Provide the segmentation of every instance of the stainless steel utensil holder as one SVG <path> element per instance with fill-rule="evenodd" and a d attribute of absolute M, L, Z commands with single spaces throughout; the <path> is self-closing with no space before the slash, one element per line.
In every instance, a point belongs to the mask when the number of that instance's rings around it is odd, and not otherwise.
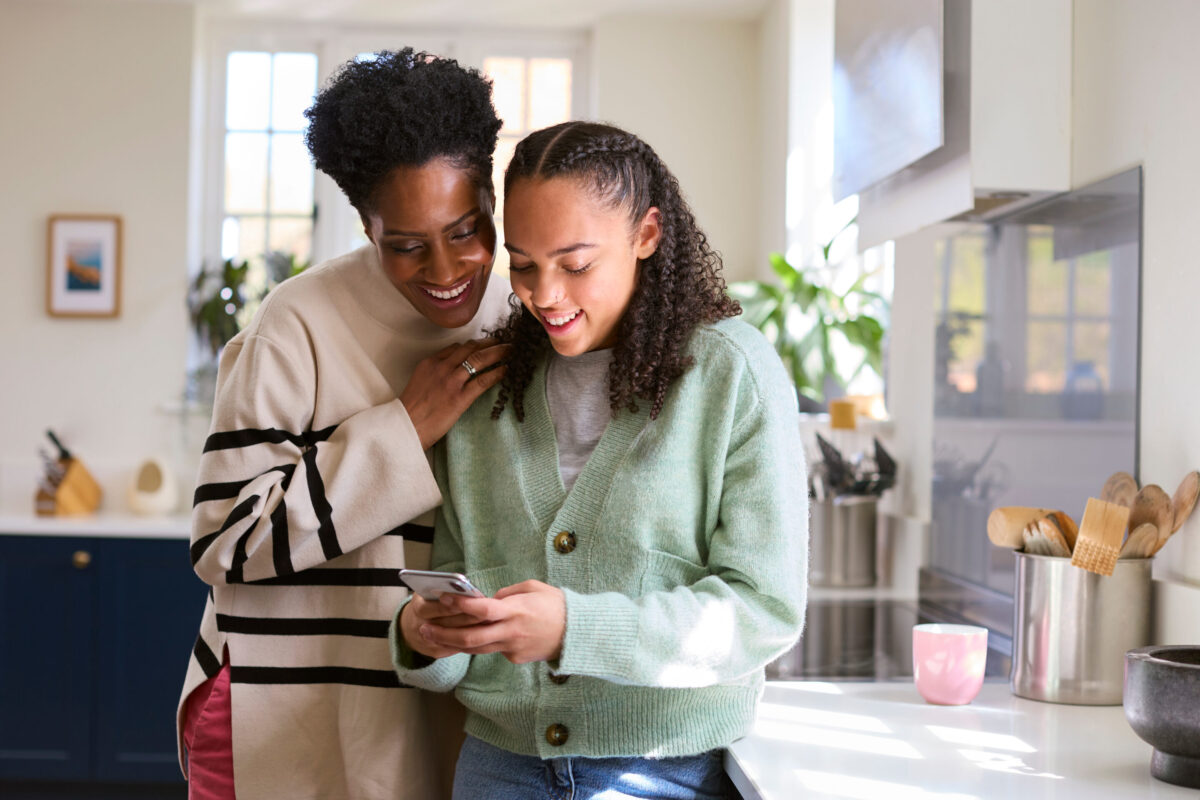
<path fill-rule="evenodd" d="M 810 552 L 809 583 L 815 586 L 842 587 L 868 587 L 876 584 L 877 497 L 863 495 L 842 495 L 830 501 L 811 502 Z"/>
<path fill-rule="evenodd" d="M 1014 628 L 1011 681 L 1012 692 L 1020 697 L 1049 702 L 1085 705 L 1121 705 L 1126 651 L 1148 645 L 1151 637 L 1151 559 L 1120 559 L 1112 576 L 1103 576 L 1072 566 L 1069 559 L 1016 553 Z"/>

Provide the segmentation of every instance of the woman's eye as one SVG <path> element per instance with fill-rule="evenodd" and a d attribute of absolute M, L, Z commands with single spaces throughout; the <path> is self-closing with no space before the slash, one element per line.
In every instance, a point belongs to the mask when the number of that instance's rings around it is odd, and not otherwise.
<path fill-rule="evenodd" d="M 456 233 L 451 236 L 452 240 L 457 241 L 462 241 L 470 238 L 476 235 L 478 231 L 478 228 L 474 228 L 470 230 Z"/>
<path fill-rule="evenodd" d="M 593 266 L 593 262 L 591 262 L 579 267 L 563 267 L 564 271 L 570 274 L 580 274 L 586 272 Z"/>
<path fill-rule="evenodd" d="M 390 248 L 392 252 L 403 255 L 411 254 L 420 249 L 421 245 L 417 244 L 406 246 L 393 245 Z"/>
<path fill-rule="evenodd" d="M 534 265 L 530 264 L 526 264 L 518 265 L 510 263 L 509 270 L 510 273 L 524 273 L 532 271 Z"/>

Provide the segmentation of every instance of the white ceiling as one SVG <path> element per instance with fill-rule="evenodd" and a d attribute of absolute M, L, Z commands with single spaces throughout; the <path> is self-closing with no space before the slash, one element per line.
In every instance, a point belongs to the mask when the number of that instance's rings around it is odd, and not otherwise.
<path fill-rule="evenodd" d="M 304 21 L 336 20 L 341 21 L 397 22 L 418 25 L 468 27 L 586 27 L 605 17 L 615 15 L 684 15 L 703 18 L 754 19 L 761 14 L 768 0 L 155 0 L 166 3 L 188 3 L 220 16 L 271 18 Z M 96 3 L 117 3 L 129 0 L 89 0 Z"/>

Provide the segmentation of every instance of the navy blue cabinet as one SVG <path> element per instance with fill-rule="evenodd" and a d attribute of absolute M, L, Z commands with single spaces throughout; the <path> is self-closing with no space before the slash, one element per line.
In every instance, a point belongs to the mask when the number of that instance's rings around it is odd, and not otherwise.
<path fill-rule="evenodd" d="M 175 752 L 175 708 L 207 590 L 191 571 L 187 540 L 0 535 L 0 795 L 7 795 L 4 782 L 80 782 L 73 790 L 86 797 L 85 786 L 96 787 L 139 784 L 182 784 Z"/>

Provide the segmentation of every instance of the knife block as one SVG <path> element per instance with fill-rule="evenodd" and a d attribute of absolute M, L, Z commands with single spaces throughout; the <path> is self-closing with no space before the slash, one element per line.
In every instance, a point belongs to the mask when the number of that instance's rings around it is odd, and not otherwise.
<path fill-rule="evenodd" d="M 63 477 L 52 494 L 40 488 L 35 497 L 35 513 L 42 516 L 80 515 L 94 513 L 99 507 L 102 496 L 101 488 L 82 463 L 77 458 L 59 459 L 59 463 L 64 469 Z"/>

